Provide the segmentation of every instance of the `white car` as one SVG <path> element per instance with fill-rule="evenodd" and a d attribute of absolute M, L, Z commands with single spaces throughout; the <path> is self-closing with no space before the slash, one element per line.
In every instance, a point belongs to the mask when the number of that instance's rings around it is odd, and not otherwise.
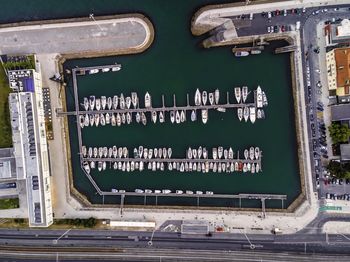
<path fill-rule="evenodd" d="M 267 27 L 267 32 L 270 33 L 271 33 L 270 26 Z"/>
<path fill-rule="evenodd" d="M 283 16 L 287 16 L 287 11 L 288 10 L 284 9 Z"/>
<path fill-rule="evenodd" d="M 271 19 L 272 15 L 271 16 L 271 12 L 268 12 L 268 19 Z"/>

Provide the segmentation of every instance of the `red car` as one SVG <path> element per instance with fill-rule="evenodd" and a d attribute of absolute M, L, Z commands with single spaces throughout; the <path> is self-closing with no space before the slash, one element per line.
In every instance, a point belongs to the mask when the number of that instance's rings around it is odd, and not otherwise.
<path fill-rule="evenodd" d="M 278 10 L 276 10 L 276 16 L 280 15 L 280 11 Z"/>
<path fill-rule="evenodd" d="M 283 24 L 281 27 L 281 31 L 284 32 L 285 32 L 285 26 Z"/>

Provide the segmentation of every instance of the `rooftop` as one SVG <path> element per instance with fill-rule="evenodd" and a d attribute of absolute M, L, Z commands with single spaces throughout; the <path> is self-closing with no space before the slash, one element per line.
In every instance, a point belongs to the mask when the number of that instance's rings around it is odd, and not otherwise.
<path fill-rule="evenodd" d="M 349 94 L 350 76 L 350 48 L 340 48 L 334 50 L 336 64 L 337 82 L 337 86 L 338 88 L 343 87 L 344 89 L 344 94 Z"/>
<path fill-rule="evenodd" d="M 343 19 L 340 24 L 340 25 L 337 26 L 337 30 L 336 35 L 339 37 L 350 36 L 350 21 L 347 19 Z"/>
<path fill-rule="evenodd" d="M 331 108 L 332 121 L 350 120 L 350 104 L 340 104 L 338 105 L 332 105 Z"/>
<path fill-rule="evenodd" d="M 1 148 L 0 151 L 0 180 L 3 179 L 8 179 L 15 178 L 16 176 L 16 169 L 15 158 L 13 154 L 13 149 L 11 148 Z"/>
<path fill-rule="evenodd" d="M 33 74 L 34 70 L 32 69 L 29 70 L 27 69 L 23 70 L 12 70 L 8 71 L 8 75 L 10 87 L 14 90 L 17 91 L 34 92 L 34 78 Z"/>
<path fill-rule="evenodd" d="M 350 159 L 350 144 L 342 144 L 340 145 L 341 159 L 343 161 L 349 161 Z"/>

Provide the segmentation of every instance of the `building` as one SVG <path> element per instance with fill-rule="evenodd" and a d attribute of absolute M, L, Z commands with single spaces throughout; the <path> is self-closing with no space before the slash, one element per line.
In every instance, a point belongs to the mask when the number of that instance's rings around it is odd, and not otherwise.
<path fill-rule="evenodd" d="M 350 119 L 350 104 L 348 103 L 346 104 L 342 104 L 332 105 L 331 107 L 331 111 L 332 121 L 349 121 Z"/>
<path fill-rule="evenodd" d="M 340 20 L 342 19 L 335 21 L 331 22 L 333 23 L 328 23 L 325 28 L 326 44 L 327 46 L 331 46 L 349 44 L 350 42 L 350 21 L 347 19 Z"/>
<path fill-rule="evenodd" d="M 9 95 L 9 102 L 12 132 L 12 137 L 16 167 L 17 179 L 26 179 L 26 192 L 27 196 L 29 225 L 32 227 L 47 227 L 53 223 L 53 217 L 51 199 L 51 193 L 49 161 L 43 105 L 41 79 L 40 74 L 32 70 L 15 70 L 8 72 L 10 84 L 12 89 L 18 91 Z"/>
<path fill-rule="evenodd" d="M 340 147 L 340 151 L 341 155 L 340 160 L 344 162 L 349 161 L 350 161 L 350 144 L 341 144 Z"/>
<path fill-rule="evenodd" d="M 11 180 L 16 179 L 16 165 L 15 158 L 13 154 L 13 148 L 1 148 L 0 151 L 0 181 L 7 180 Z"/>

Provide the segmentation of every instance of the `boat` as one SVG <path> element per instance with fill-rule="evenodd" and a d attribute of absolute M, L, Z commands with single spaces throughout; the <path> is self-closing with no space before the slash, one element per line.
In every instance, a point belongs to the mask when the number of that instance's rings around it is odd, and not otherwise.
<path fill-rule="evenodd" d="M 259 159 L 260 157 L 260 151 L 259 147 L 255 147 L 255 151 L 254 149 L 255 155 L 255 159 Z"/>
<path fill-rule="evenodd" d="M 204 193 L 201 191 L 196 191 L 197 196 L 198 195 L 202 195 Z"/>
<path fill-rule="evenodd" d="M 90 123 L 89 116 L 87 113 L 84 118 L 84 126 L 89 126 Z"/>
<path fill-rule="evenodd" d="M 231 146 L 228 151 L 228 157 L 229 159 L 233 159 L 233 150 Z"/>
<path fill-rule="evenodd" d="M 190 146 L 187 151 L 187 157 L 188 159 L 192 159 L 192 150 Z"/>
<path fill-rule="evenodd" d="M 264 91 L 262 91 L 263 103 L 264 106 L 267 106 L 268 104 L 267 96 L 266 95 Z"/>
<path fill-rule="evenodd" d="M 256 103 L 257 108 L 262 108 L 263 106 L 263 94 L 260 86 L 258 86 L 256 91 L 257 101 L 257 105 Z"/>
<path fill-rule="evenodd" d="M 103 167 L 102 161 L 98 161 L 98 171 L 102 171 L 102 165 Z"/>
<path fill-rule="evenodd" d="M 204 146 L 203 151 L 202 155 L 203 153 L 203 158 L 206 159 L 208 158 L 208 152 L 206 148 Z"/>
<path fill-rule="evenodd" d="M 95 96 L 91 95 L 89 98 L 89 102 L 90 110 L 94 110 L 95 104 Z"/>
<path fill-rule="evenodd" d="M 107 99 L 107 107 L 110 111 L 112 109 L 113 101 L 112 103 L 112 99 L 113 98 L 109 97 Z"/>
<path fill-rule="evenodd" d="M 123 152 L 123 157 L 126 158 L 128 157 L 128 149 L 125 147 L 122 148 Z"/>
<path fill-rule="evenodd" d="M 202 104 L 205 105 L 206 105 L 208 97 L 207 93 L 208 92 L 204 91 L 202 93 Z"/>
<path fill-rule="evenodd" d="M 244 156 L 246 160 L 247 160 L 249 156 L 249 152 L 248 149 L 245 149 L 244 152 Z"/>
<path fill-rule="evenodd" d="M 144 160 L 145 159 L 149 158 L 148 157 L 148 148 L 144 148 L 143 153 Z"/>
<path fill-rule="evenodd" d="M 129 96 L 125 98 L 125 101 L 127 109 L 130 109 L 131 105 L 131 96 L 130 98 Z"/>
<path fill-rule="evenodd" d="M 105 110 L 107 104 L 107 100 L 106 96 L 101 96 L 101 105 L 103 110 Z"/>
<path fill-rule="evenodd" d="M 144 191 L 140 189 L 135 189 L 135 193 L 144 193 Z"/>
<path fill-rule="evenodd" d="M 163 153 L 162 151 L 163 155 L 163 158 L 167 158 L 167 149 L 165 148 L 162 149 Z"/>
<path fill-rule="evenodd" d="M 94 147 L 93 150 L 93 156 L 95 159 L 98 155 L 98 151 L 97 147 Z"/>
<path fill-rule="evenodd" d="M 261 54 L 261 50 L 257 49 L 253 49 L 249 52 L 253 55 Z"/>
<path fill-rule="evenodd" d="M 234 93 L 237 103 L 240 103 L 241 101 L 241 88 L 239 87 L 235 87 L 234 89 Z"/>
<path fill-rule="evenodd" d="M 260 109 L 261 113 L 261 118 L 264 119 L 265 118 L 265 114 L 263 109 Z"/>
<path fill-rule="evenodd" d="M 183 172 L 185 171 L 184 163 L 182 162 L 180 166 L 180 170 L 178 171 Z"/>
<path fill-rule="evenodd" d="M 116 158 L 118 154 L 118 150 L 116 146 L 114 145 L 112 148 L 112 154 L 114 158 Z"/>
<path fill-rule="evenodd" d="M 155 156 L 153 157 L 158 158 L 158 149 L 156 148 L 153 149 L 154 155 Z"/>
<path fill-rule="evenodd" d="M 163 194 L 167 194 L 171 193 L 171 190 L 167 189 L 163 189 L 162 192 Z"/>
<path fill-rule="evenodd" d="M 242 89 L 242 101 L 244 104 L 246 100 L 248 95 L 248 87 L 247 86 L 243 86 Z"/>
<path fill-rule="evenodd" d="M 242 57 L 249 56 L 249 52 L 245 51 L 237 51 L 234 53 L 235 57 Z"/>
<path fill-rule="evenodd" d="M 136 162 L 132 161 L 130 163 L 130 170 L 132 173 L 135 169 L 135 163 Z"/>
<path fill-rule="evenodd" d="M 116 118 L 116 122 L 117 126 L 121 126 L 121 117 L 120 113 L 117 113 Z"/>
<path fill-rule="evenodd" d="M 196 110 L 192 110 L 191 115 L 191 121 L 196 121 L 197 119 L 197 117 Z"/>
<path fill-rule="evenodd" d="M 120 71 L 121 69 L 121 65 L 117 65 L 112 67 L 112 72 Z"/>
<path fill-rule="evenodd" d="M 106 123 L 106 124 L 110 124 L 111 118 L 109 113 L 106 113 L 105 117 Z"/>
<path fill-rule="evenodd" d="M 116 126 L 116 117 L 114 113 L 112 113 L 111 120 L 111 124 L 112 126 Z"/>
<path fill-rule="evenodd" d="M 131 101 L 134 108 L 137 108 L 138 102 L 138 96 L 136 92 L 132 92 L 131 95 Z"/>
<path fill-rule="evenodd" d="M 120 147 L 118 149 L 118 158 L 122 158 L 123 154 L 123 149 L 124 148 Z"/>
<path fill-rule="evenodd" d="M 101 71 L 104 72 L 109 72 L 110 70 L 110 68 L 106 67 L 108 68 L 102 68 Z"/>
<path fill-rule="evenodd" d="M 149 189 L 145 189 L 145 193 L 150 194 L 153 192 L 153 191 Z"/>
<path fill-rule="evenodd" d="M 88 154 L 89 158 L 91 158 L 93 154 L 93 150 L 92 147 L 89 147 L 88 150 Z"/>
<path fill-rule="evenodd" d="M 100 121 L 100 114 L 95 114 L 94 116 L 94 120 L 96 127 L 99 125 Z"/>
<path fill-rule="evenodd" d="M 249 158 L 252 160 L 254 160 L 255 152 L 254 147 L 250 147 L 249 152 Z"/>
<path fill-rule="evenodd" d="M 197 150 L 196 149 L 192 149 L 193 160 L 194 159 L 198 158 L 197 157 Z"/>
<path fill-rule="evenodd" d="M 164 111 L 160 111 L 159 116 L 159 121 L 160 123 L 164 123 L 165 121 L 165 112 Z"/>
<path fill-rule="evenodd" d="M 248 171 L 247 165 L 245 162 L 243 165 L 243 171 L 244 173 Z"/>
<path fill-rule="evenodd" d="M 186 115 L 184 110 L 182 110 L 180 114 L 180 120 L 181 122 L 185 122 L 186 120 Z"/>
<path fill-rule="evenodd" d="M 85 118 L 84 115 L 79 115 L 79 122 L 82 129 L 85 125 L 84 122 L 85 122 Z"/>
<path fill-rule="evenodd" d="M 193 193 L 193 191 L 187 190 L 186 189 L 185 194 L 192 195 Z"/>
<path fill-rule="evenodd" d="M 252 163 L 251 168 L 251 173 L 255 173 L 255 165 L 256 164 Z"/>
<path fill-rule="evenodd" d="M 140 161 L 139 166 L 139 170 L 142 171 L 144 170 L 144 162 L 142 161 Z"/>
<path fill-rule="evenodd" d="M 176 123 L 179 124 L 181 121 L 181 119 L 179 111 L 176 111 L 175 118 Z"/>
<path fill-rule="evenodd" d="M 115 111 L 118 107 L 118 103 L 119 99 L 117 95 L 114 95 L 113 98 L 113 108 Z"/>
<path fill-rule="evenodd" d="M 175 111 L 170 111 L 170 120 L 172 124 L 175 122 Z"/>
<path fill-rule="evenodd" d="M 214 147 L 212 150 L 212 156 L 215 161 L 217 158 L 217 148 Z"/>
<path fill-rule="evenodd" d="M 208 98 L 209 96 L 209 101 L 210 105 L 213 105 L 214 103 L 214 93 L 209 93 Z"/>
<path fill-rule="evenodd" d="M 105 126 L 106 123 L 104 114 L 100 114 L 100 122 L 102 126 Z"/>
<path fill-rule="evenodd" d="M 195 93 L 195 105 L 197 106 L 201 105 L 201 94 L 198 88 L 197 89 Z"/>
<path fill-rule="evenodd" d="M 226 112 L 226 108 L 222 107 L 218 107 L 217 110 L 219 112 Z"/>
<path fill-rule="evenodd" d="M 148 159 L 151 159 L 153 155 L 153 149 L 152 148 L 148 150 Z"/>
<path fill-rule="evenodd" d="M 106 170 L 106 161 L 103 161 L 102 164 L 102 170 Z"/>
<path fill-rule="evenodd" d="M 89 102 L 88 98 L 84 97 L 83 100 L 83 106 L 86 112 L 87 111 L 89 110 Z"/>
<path fill-rule="evenodd" d="M 250 115 L 249 108 L 248 107 L 244 107 L 243 112 L 243 117 L 245 121 L 246 122 L 247 122 Z"/>
<path fill-rule="evenodd" d="M 171 163 L 168 163 L 168 170 L 171 171 L 173 170 L 173 167 Z"/>
<path fill-rule="evenodd" d="M 91 69 L 90 71 L 89 69 L 89 74 L 95 74 L 99 72 L 99 69 Z"/>
<path fill-rule="evenodd" d="M 126 115 L 127 114 L 123 113 L 121 115 L 121 120 L 122 124 L 125 124 L 126 122 Z"/>
<path fill-rule="evenodd" d="M 86 157 L 87 151 L 87 150 L 86 146 L 82 146 L 81 150 L 83 157 Z"/>
<path fill-rule="evenodd" d="M 141 115 L 142 124 L 145 125 L 147 124 L 147 119 L 144 112 L 142 112 Z"/>
<path fill-rule="evenodd" d="M 159 148 L 158 151 L 159 158 L 162 158 L 163 154 L 162 148 Z"/>
<path fill-rule="evenodd" d="M 140 112 L 137 112 L 136 115 L 136 122 L 139 123 L 140 123 L 141 119 L 141 117 Z"/>
<path fill-rule="evenodd" d="M 208 195 L 213 195 L 215 193 L 211 191 L 209 191 L 204 192 Z"/>
<path fill-rule="evenodd" d="M 121 93 L 120 96 L 119 101 L 119 105 L 120 109 L 125 109 L 125 101 L 123 93 Z"/>
<path fill-rule="evenodd" d="M 113 149 L 111 148 L 109 148 L 108 151 L 108 157 L 111 158 L 112 158 L 113 153 Z"/>
<path fill-rule="evenodd" d="M 105 157 L 105 159 L 108 155 L 108 148 L 107 147 L 103 147 L 103 157 Z"/>
<path fill-rule="evenodd" d="M 101 101 L 98 97 L 95 101 L 96 110 L 99 111 L 101 108 Z"/>
<path fill-rule="evenodd" d="M 261 169 L 260 168 L 260 167 L 259 163 L 256 163 L 256 165 L 255 170 L 257 174 Z"/>
<path fill-rule="evenodd" d="M 234 164 L 234 169 L 235 171 L 239 171 L 239 164 L 240 163 L 236 162 Z"/>
<path fill-rule="evenodd" d="M 255 123 L 256 117 L 256 108 L 254 107 L 250 107 L 250 119 L 251 123 Z"/>
<path fill-rule="evenodd" d="M 206 109 L 202 109 L 201 111 L 202 121 L 205 125 L 206 124 L 208 119 L 208 110 Z"/>
<path fill-rule="evenodd" d="M 214 100 L 215 104 L 218 104 L 219 103 L 220 93 L 219 89 L 216 89 L 214 93 Z"/>
<path fill-rule="evenodd" d="M 153 123 L 156 123 L 157 119 L 157 112 L 156 111 L 152 111 L 151 115 Z"/>
<path fill-rule="evenodd" d="M 218 159 L 221 159 L 223 155 L 223 147 L 221 146 L 219 147 L 218 148 Z"/>
<path fill-rule="evenodd" d="M 242 121 L 243 115 L 243 108 L 238 108 L 237 111 L 237 113 L 239 121 Z"/>
<path fill-rule="evenodd" d="M 95 169 L 96 165 L 95 167 L 95 161 L 91 161 L 90 163 L 90 167 L 91 169 Z"/>
<path fill-rule="evenodd" d="M 95 122 L 95 118 L 93 114 L 90 114 L 89 117 L 90 122 L 89 120 L 90 123 L 90 126 L 93 126 Z"/>
<path fill-rule="evenodd" d="M 176 194 L 183 194 L 183 191 L 181 190 L 176 190 Z"/>
<path fill-rule="evenodd" d="M 130 124 L 132 121 L 132 116 L 130 112 L 127 112 L 126 115 L 126 120 L 127 124 Z"/>
<path fill-rule="evenodd" d="M 262 117 L 262 113 L 261 109 L 257 109 L 257 119 L 261 119 Z"/>
<path fill-rule="evenodd" d="M 168 158 L 171 158 L 172 154 L 172 149 L 170 148 L 168 148 L 167 151 Z"/>
<path fill-rule="evenodd" d="M 147 92 L 146 91 L 145 98 L 145 108 L 151 108 L 152 107 L 151 102 L 151 95 Z"/>
<path fill-rule="evenodd" d="M 200 159 L 202 155 L 202 151 L 203 153 L 202 148 L 201 146 L 199 147 L 197 153 L 198 151 L 198 159 Z"/>
<path fill-rule="evenodd" d="M 138 150 L 138 154 L 140 158 L 142 158 L 143 152 L 144 151 L 143 146 L 139 146 Z"/>

